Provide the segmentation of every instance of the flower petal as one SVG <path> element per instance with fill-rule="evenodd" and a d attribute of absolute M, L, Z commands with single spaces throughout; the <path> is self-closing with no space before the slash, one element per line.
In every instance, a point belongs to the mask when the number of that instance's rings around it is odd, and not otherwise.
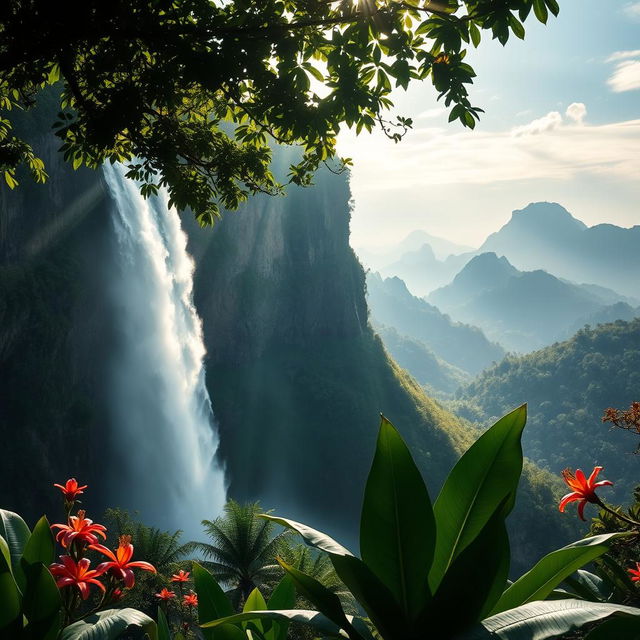
<path fill-rule="evenodd" d="M 564 512 L 566 506 L 570 503 L 581 499 L 582 496 L 578 492 L 574 492 L 566 495 L 562 498 L 559 504 L 559 511 Z"/>

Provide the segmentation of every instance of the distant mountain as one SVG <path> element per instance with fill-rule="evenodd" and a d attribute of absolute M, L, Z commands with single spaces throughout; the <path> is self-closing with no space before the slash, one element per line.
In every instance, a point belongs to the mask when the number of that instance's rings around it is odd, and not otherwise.
<path fill-rule="evenodd" d="M 566 338 L 570 337 L 578 331 L 586 326 L 594 327 L 598 325 L 614 322 L 618 320 L 630 321 L 637 317 L 640 317 L 640 307 L 633 307 L 625 302 L 619 302 L 614 304 L 603 307 L 595 312 L 580 318 L 566 330 Z"/>
<path fill-rule="evenodd" d="M 475 254 L 469 253 L 448 256 L 445 260 L 439 260 L 430 245 L 424 244 L 417 250 L 405 253 L 396 261 L 381 269 L 381 274 L 388 277 L 398 277 L 404 281 L 412 293 L 419 296 L 428 295 L 431 291 L 448 283 L 455 275 L 468 261 Z"/>
<path fill-rule="evenodd" d="M 567 466 L 588 471 L 596 464 L 605 466 L 602 476 L 615 482 L 612 494 L 619 501 L 628 501 L 630 492 L 638 483 L 638 457 L 631 454 L 638 443 L 638 437 L 634 434 L 613 429 L 600 421 L 606 407 L 626 408 L 639 398 L 640 382 L 640 318 L 629 322 L 619 321 L 592 329 L 583 329 L 569 340 L 521 357 L 508 356 L 501 362 L 483 372 L 476 380 L 458 391 L 454 409 L 459 415 L 489 425 L 494 417 L 501 416 L 507 408 L 527 401 L 529 409 L 528 425 L 524 432 L 524 452 L 532 460 L 558 473 Z"/>
<path fill-rule="evenodd" d="M 397 364 L 408 371 L 429 393 L 439 395 L 440 393 L 451 394 L 464 383 L 468 383 L 471 378 L 470 374 L 446 362 L 437 356 L 420 341 L 414 338 L 402 335 L 395 329 L 391 327 L 379 326 L 376 331 L 382 339 L 385 347 Z"/>
<path fill-rule="evenodd" d="M 490 342 L 479 328 L 453 321 L 426 301 L 411 294 L 402 280 L 396 277 L 384 279 L 377 273 L 369 273 L 367 277 L 368 302 L 374 325 L 383 325 L 395 328 L 399 333 L 420 341 L 429 350 L 448 363 L 469 373 L 475 374 L 504 355 L 504 350 L 498 345 Z"/>
<path fill-rule="evenodd" d="M 574 284 L 560 279 L 542 270 L 522 272 L 514 268 L 507 259 L 490 252 L 474 257 L 454 279 L 452 283 L 435 291 L 428 297 L 428 301 L 457 320 L 473 324 L 482 328 L 489 338 L 499 342 L 507 349 L 521 353 L 541 348 L 567 336 L 567 332 L 583 319 L 602 311 L 605 306 L 603 299 L 615 299 L 615 292 L 600 288 Z M 608 313 L 615 313 L 616 306 Z M 605 315 L 605 319 L 611 319 L 611 315 Z"/>
<path fill-rule="evenodd" d="M 473 247 L 455 243 L 447 239 L 432 235 L 424 230 L 414 230 L 399 243 L 395 246 L 379 247 L 360 247 L 355 250 L 364 266 L 378 271 L 401 259 L 406 254 L 420 250 L 425 245 L 429 245 L 436 259 L 443 260 L 449 256 L 474 251 Z"/>
<path fill-rule="evenodd" d="M 478 252 L 494 252 L 499 255 L 504 255 L 517 268 L 523 270 L 543 269 L 558 276 L 579 282 L 589 282 L 614 289 L 628 296 L 640 297 L 640 225 L 625 229 L 608 223 L 589 227 L 574 217 L 558 203 L 539 202 L 530 204 L 523 209 L 514 211 L 511 220 L 497 232 L 490 235 Z"/>

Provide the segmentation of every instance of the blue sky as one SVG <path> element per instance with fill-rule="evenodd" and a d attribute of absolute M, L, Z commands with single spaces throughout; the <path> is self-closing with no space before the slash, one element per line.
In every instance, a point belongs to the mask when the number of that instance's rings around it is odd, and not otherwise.
<path fill-rule="evenodd" d="M 394 244 L 416 228 L 476 247 L 485 237 L 510 219 L 511 211 L 537 200 L 557 201 L 588 225 L 606 222 L 630 227 L 640 221 L 640 1 L 560 0 L 561 14 L 545 26 L 529 19 L 525 41 L 512 38 L 504 48 L 487 38 L 468 56 L 478 75 L 471 90 L 472 102 L 487 111 L 473 133 L 457 123 L 447 124 L 447 112 L 438 104 L 431 84 L 419 84 L 395 96 L 398 114 L 414 118 L 414 128 L 398 146 L 380 134 L 355 136 L 348 132 L 340 134 L 340 152 L 355 159 L 351 180 L 354 202 L 351 242 L 355 247 Z"/>

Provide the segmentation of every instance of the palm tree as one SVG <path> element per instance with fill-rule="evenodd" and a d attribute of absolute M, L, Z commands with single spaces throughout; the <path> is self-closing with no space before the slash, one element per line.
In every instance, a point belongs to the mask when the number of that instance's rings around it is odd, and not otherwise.
<path fill-rule="evenodd" d="M 282 577 L 283 572 L 276 560 L 283 547 L 284 542 L 290 535 L 288 531 L 277 532 L 275 523 L 258 517 L 263 511 L 258 502 L 241 504 L 229 499 L 224 508 L 224 514 L 214 520 L 202 520 L 204 529 L 211 542 L 192 542 L 187 545 L 189 552 L 199 554 L 202 558 L 201 564 L 210 571 L 228 589 L 227 594 L 238 610 L 255 587 L 270 587 Z"/>

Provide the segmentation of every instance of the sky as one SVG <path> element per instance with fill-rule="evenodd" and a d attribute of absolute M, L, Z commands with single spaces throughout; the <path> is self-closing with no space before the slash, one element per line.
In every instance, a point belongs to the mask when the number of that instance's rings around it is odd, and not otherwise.
<path fill-rule="evenodd" d="M 356 136 L 348 131 L 339 133 L 339 152 L 355 161 L 350 177 L 354 206 L 351 227 L 351 243 L 355 248 L 393 246 L 416 228 L 464 244 L 478 247 L 488 235 L 509 221 L 512 212 L 536 201 L 558 202 L 589 226 L 605 222 L 627 227 L 640 223 L 640 0 L 559 0 L 561 10 L 558 19 L 551 16 L 546 26 L 528 18 L 524 42 L 512 37 L 504 48 L 486 33 L 478 50 L 471 50 L 467 57 L 478 75 L 470 89 L 471 102 L 487 111 L 473 132 L 458 123 L 447 123 L 448 113 L 440 103 L 430 82 L 416 84 L 393 94 L 397 113 L 414 119 L 414 127 L 398 145 L 378 133 Z"/>

